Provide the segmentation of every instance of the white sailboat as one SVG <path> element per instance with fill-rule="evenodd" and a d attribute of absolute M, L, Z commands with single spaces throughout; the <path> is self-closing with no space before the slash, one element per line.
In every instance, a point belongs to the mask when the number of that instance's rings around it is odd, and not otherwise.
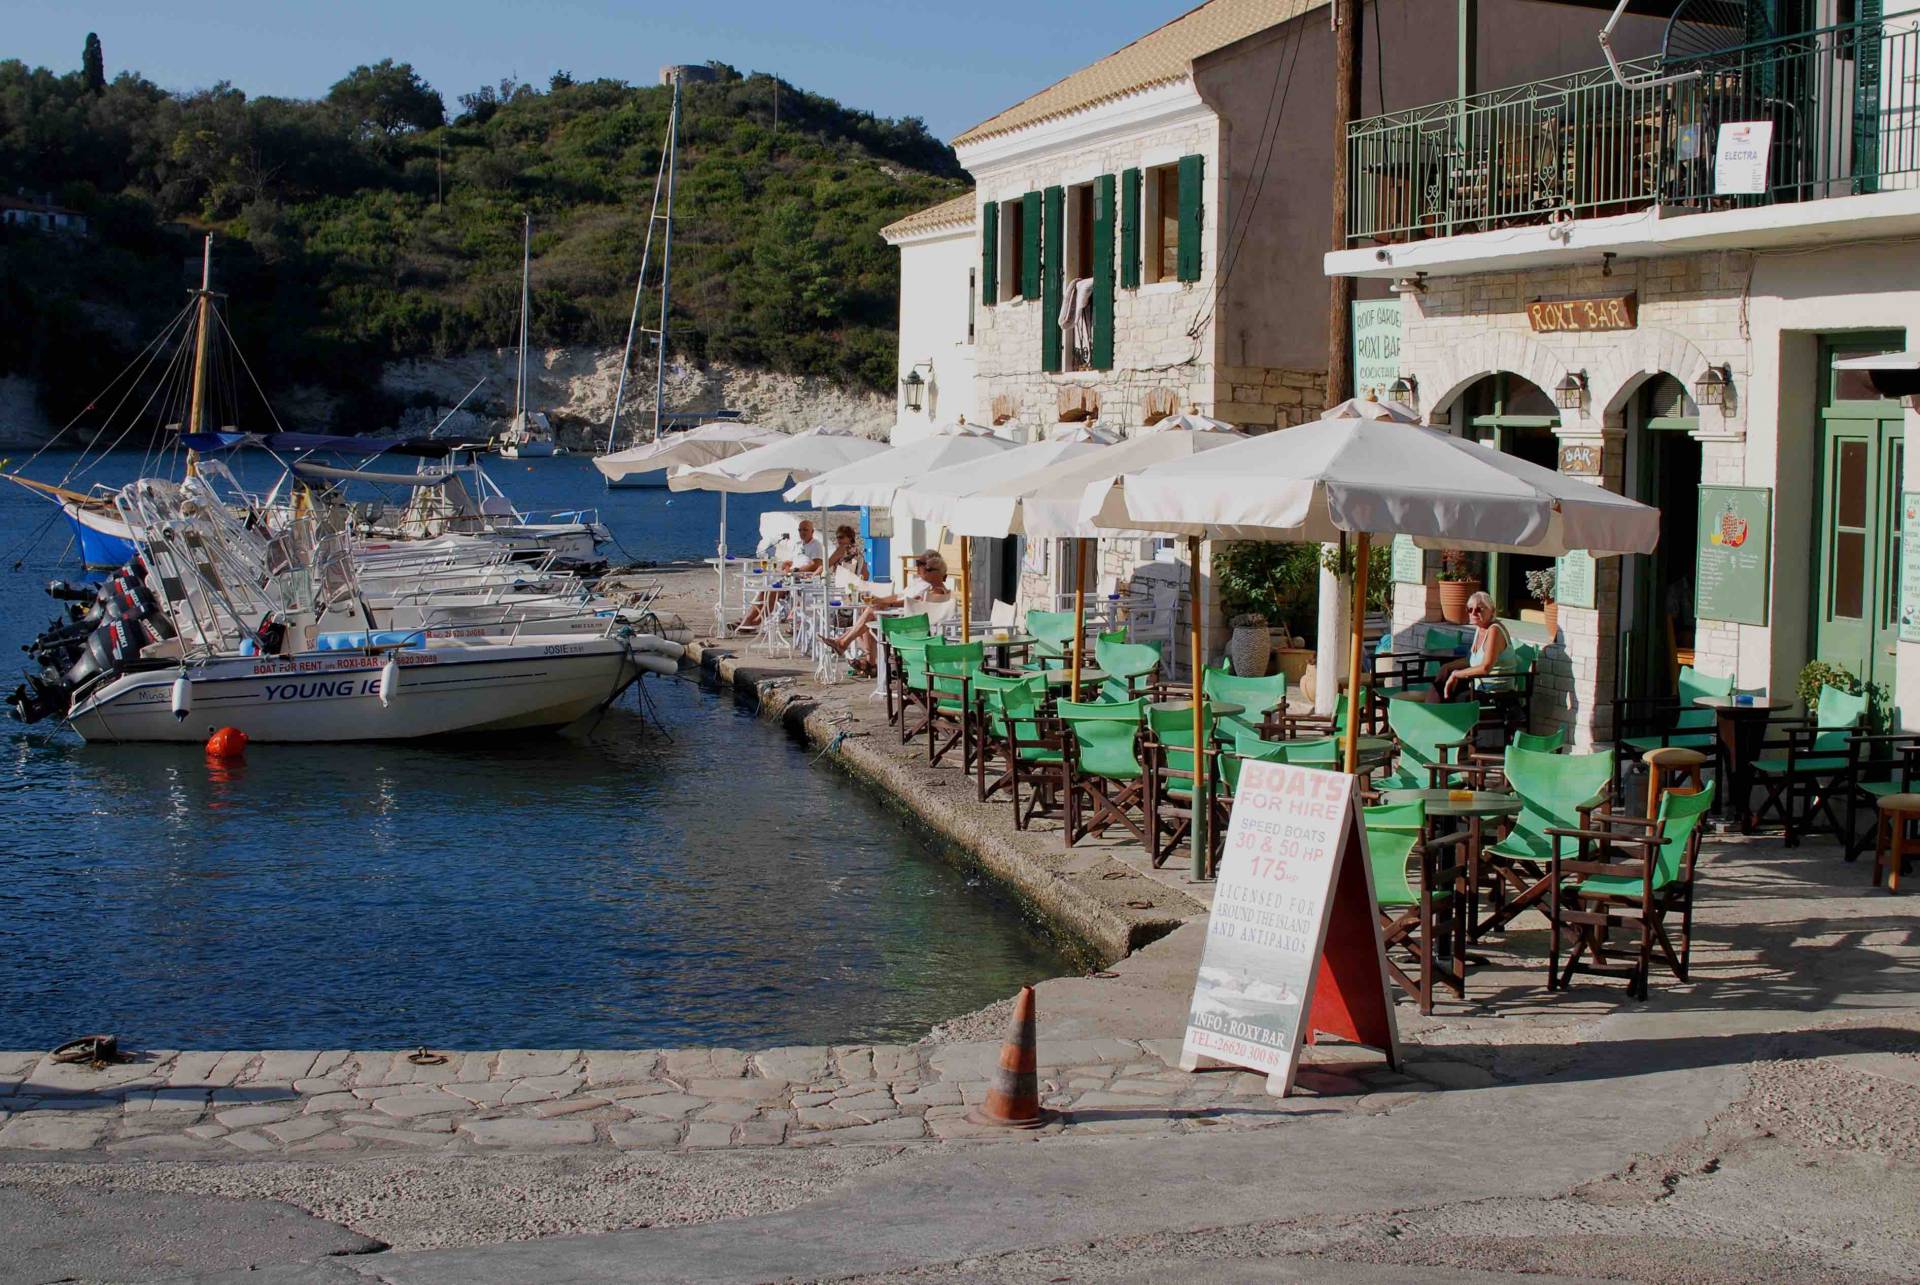
<path fill-rule="evenodd" d="M 507 459 L 548 458 L 564 452 L 558 445 L 551 425 L 545 413 L 529 411 L 527 405 L 527 375 L 530 299 L 530 237 L 531 225 L 530 214 L 523 216 L 523 266 L 514 414 L 498 445 L 498 454 Z"/>

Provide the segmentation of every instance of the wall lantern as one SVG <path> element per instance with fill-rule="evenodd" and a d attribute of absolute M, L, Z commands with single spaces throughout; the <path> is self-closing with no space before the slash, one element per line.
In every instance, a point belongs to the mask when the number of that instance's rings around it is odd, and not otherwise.
<path fill-rule="evenodd" d="M 917 412 L 923 408 L 923 397 L 926 381 L 915 366 L 902 381 L 905 408 L 910 411 Z"/>
<path fill-rule="evenodd" d="M 1388 400 L 1405 405 L 1411 406 L 1417 394 L 1417 377 L 1409 374 L 1400 374 L 1387 389 Z"/>
<path fill-rule="evenodd" d="M 1709 365 L 1697 380 L 1694 386 L 1696 404 L 1701 405 L 1724 406 L 1731 386 L 1730 366 L 1723 364 L 1718 366 Z"/>
<path fill-rule="evenodd" d="M 1583 405 L 1587 389 L 1587 376 L 1585 370 L 1569 372 L 1559 381 L 1554 391 L 1556 405 L 1562 409 L 1578 409 Z"/>

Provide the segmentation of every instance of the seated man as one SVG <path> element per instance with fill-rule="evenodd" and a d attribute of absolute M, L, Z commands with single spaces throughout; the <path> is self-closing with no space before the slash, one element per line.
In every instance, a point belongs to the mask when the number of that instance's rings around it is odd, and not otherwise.
<path fill-rule="evenodd" d="M 777 564 L 781 573 L 806 575 L 818 573 L 822 567 L 825 555 L 821 541 L 817 537 L 812 520 L 801 519 L 796 536 L 782 542 L 780 552 L 785 558 Z M 760 595 L 753 606 L 740 621 L 737 628 L 744 630 L 758 627 L 779 595 L 772 590 Z"/>

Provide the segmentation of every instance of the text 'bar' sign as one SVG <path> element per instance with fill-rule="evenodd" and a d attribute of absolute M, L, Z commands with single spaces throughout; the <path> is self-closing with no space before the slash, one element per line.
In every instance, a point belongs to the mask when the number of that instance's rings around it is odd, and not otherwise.
<path fill-rule="evenodd" d="M 1269 1092 L 1284 1097 L 1294 1078 L 1302 1038 L 1322 1032 L 1381 1049 L 1397 1064 L 1397 1037 L 1365 842 L 1350 775 L 1250 760 L 1243 765 L 1219 870 L 1209 926 L 1183 1044 L 1181 1069 L 1192 1070 L 1204 1059 L 1266 1072 Z"/>

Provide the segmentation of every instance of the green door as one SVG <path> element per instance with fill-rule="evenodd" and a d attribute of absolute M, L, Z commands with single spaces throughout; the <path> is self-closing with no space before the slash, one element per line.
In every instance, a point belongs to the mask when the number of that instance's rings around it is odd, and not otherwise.
<path fill-rule="evenodd" d="M 1898 607 L 1900 539 L 1899 518 L 1903 471 L 1903 415 L 1898 402 L 1879 398 L 1861 372 L 1834 371 L 1833 358 L 1893 350 L 1900 346 L 1900 334 L 1864 335 L 1822 346 L 1822 372 L 1825 386 L 1820 429 L 1820 520 L 1818 524 L 1813 601 L 1815 655 L 1820 659 L 1842 665 L 1870 683 L 1892 683 Z"/>

